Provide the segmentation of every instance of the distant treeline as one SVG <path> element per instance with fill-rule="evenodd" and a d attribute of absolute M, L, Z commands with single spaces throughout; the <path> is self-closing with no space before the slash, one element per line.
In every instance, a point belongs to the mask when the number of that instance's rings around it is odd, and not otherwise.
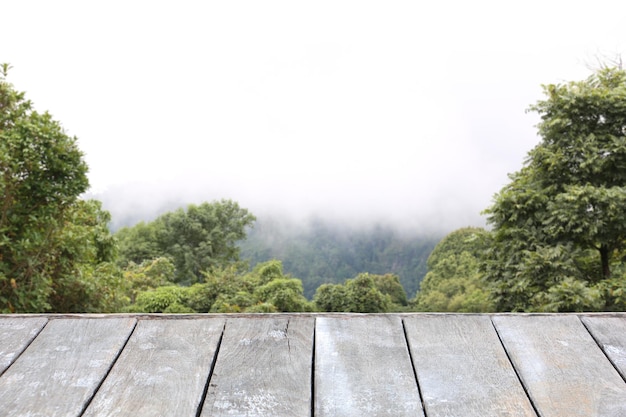
<path fill-rule="evenodd" d="M 366 232 L 346 229 L 318 221 L 312 222 L 305 228 L 274 222 L 261 223 L 260 233 L 251 227 L 256 218 L 233 201 L 223 201 L 192 205 L 161 215 L 153 221 L 119 229 L 115 234 L 119 250 L 116 265 L 123 276 L 122 297 L 123 311 L 180 313 L 185 312 L 225 312 L 326 311 L 371 312 L 404 311 L 409 308 L 409 300 L 397 274 L 389 273 L 390 269 L 406 267 L 402 262 L 404 256 L 423 268 L 430 248 L 422 244 L 418 256 L 413 256 L 406 243 L 390 229 L 378 227 Z M 283 260 L 302 271 L 312 270 L 322 275 L 307 279 L 283 270 Z M 236 242 L 252 251 L 259 261 L 251 263 Z M 381 273 L 357 272 L 360 268 L 377 268 Z M 305 297 L 303 282 L 310 287 L 309 298 Z M 344 277 L 339 277 L 333 271 L 343 271 Z M 246 230 L 254 237 L 246 239 Z"/>
<path fill-rule="evenodd" d="M 360 227 L 345 226 L 332 221 L 314 218 L 296 226 L 276 218 L 267 217 L 257 219 L 253 228 L 249 229 L 247 238 L 239 243 L 241 259 L 249 261 L 251 266 L 273 259 L 282 261 L 284 272 L 302 280 L 305 297 L 312 299 L 318 286 L 328 283 L 341 283 L 362 273 L 397 275 L 408 296 L 414 297 L 421 281 L 427 272 L 427 260 L 434 247 L 441 238 L 432 234 L 402 233 L 392 226 L 377 225 Z"/>

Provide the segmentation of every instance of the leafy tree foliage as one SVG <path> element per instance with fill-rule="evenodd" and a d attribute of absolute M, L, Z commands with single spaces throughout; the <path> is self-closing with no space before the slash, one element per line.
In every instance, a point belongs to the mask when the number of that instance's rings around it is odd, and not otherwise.
<path fill-rule="evenodd" d="M 403 297 L 397 293 L 399 282 L 398 278 L 391 275 L 381 276 L 372 275 L 368 273 L 362 273 L 353 279 L 349 279 L 343 284 L 323 284 L 317 290 L 314 299 L 315 304 L 318 310 L 329 312 L 339 312 L 382 313 L 394 310 L 400 310 L 401 306 L 392 302 L 392 295 L 397 299 L 406 300 L 406 293 Z M 377 284 L 382 284 L 382 288 L 377 288 Z M 388 285 L 397 281 L 397 285 Z"/>
<path fill-rule="evenodd" d="M 150 223 L 140 222 L 132 227 L 125 227 L 118 230 L 114 235 L 118 241 L 119 250 L 118 263 L 122 266 L 126 266 L 132 264 L 138 265 L 144 262 L 153 260 L 163 256 L 163 253 L 159 249 L 156 235 L 157 231 L 156 223 L 152 222 Z"/>
<path fill-rule="evenodd" d="M 96 201 L 80 201 L 77 197 L 88 189 L 87 167 L 76 144 L 76 139 L 67 135 L 59 123 L 49 114 L 35 111 L 23 92 L 18 92 L 6 79 L 8 65 L 3 65 L 0 74 L 0 312 L 80 311 L 115 308 L 117 296 L 113 288 L 116 278 L 108 273 L 112 271 L 110 263 L 114 255 L 114 244 L 106 228 L 108 216 Z"/>
<path fill-rule="evenodd" d="M 101 202 L 94 200 L 78 200 L 68 208 L 63 228 L 59 232 L 55 259 L 51 261 L 53 267 L 51 277 L 52 291 L 48 299 L 49 311 L 60 312 L 115 312 L 124 305 L 125 301 L 121 275 L 114 262 L 116 255 L 116 243 L 109 231 L 107 225 L 110 219 L 109 213 L 101 209 Z"/>
<path fill-rule="evenodd" d="M 201 281 L 203 271 L 220 268 L 239 261 L 239 247 L 235 244 L 246 237 L 246 228 L 254 222 L 255 217 L 235 202 L 228 200 L 223 200 L 218 202 L 189 205 L 186 210 L 181 209 L 166 213 L 150 223 L 141 223 L 131 228 L 120 229 L 116 235 L 120 242 L 120 259 L 122 267 L 131 262 L 139 264 L 157 257 L 169 257 L 175 267 L 173 282 L 185 285 L 196 283 Z"/>
<path fill-rule="evenodd" d="M 393 274 L 387 274 L 381 275 L 369 274 L 373 279 L 375 288 L 379 290 L 383 294 L 389 296 L 391 303 L 402 306 L 406 306 L 408 303 L 406 292 L 403 287 L 398 276 Z"/>
<path fill-rule="evenodd" d="M 188 296 L 187 288 L 174 285 L 159 287 L 153 290 L 139 293 L 136 306 L 130 311 L 153 313 L 182 313 L 193 312 L 193 310 L 185 306 Z"/>
<path fill-rule="evenodd" d="M 479 270 L 482 254 L 489 246 L 489 233 L 483 229 L 467 227 L 457 230 L 449 234 L 435 247 L 428 260 L 429 271 L 421 283 L 420 291 L 417 295 L 415 303 L 417 310 L 424 311 L 453 312 L 484 312 L 493 311 L 494 306 L 490 298 L 489 290 L 482 279 L 482 275 Z"/>
<path fill-rule="evenodd" d="M 277 311 L 290 312 L 302 312 L 310 310 L 308 303 L 303 294 L 303 288 L 301 280 L 293 278 L 278 278 L 272 280 L 266 284 L 256 288 L 253 294 L 256 300 L 262 300 L 263 303 L 268 303 L 274 306 Z"/>
<path fill-rule="evenodd" d="M 296 312 L 313 311 L 313 305 L 304 298 L 301 280 L 284 275 L 282 271 L 282 264 L 278 261 L 272 260 L 259 265 L 251 272 L 242 273 L 234 264 L 220 269 L 215 268 L 209 272 L 204 273 L 205 283 L 197 283 L 189 287 L 173 286 L 164 286 L 139 292 L 136 298 L 136 303 L 127 310 L 137 312 L 196 312 L 201 313 L 212 312 L 221 313 L 244 312 L 274 312 L 283 311 Z"/>
<path fill-rule="evenodd" d="M 530 108 L 542 117 L 538 127 L 542 140 L 530 153 L 523 169 L 511 176 L 511 182 L 496 195 L 494 203 L 486 212 L 494 233 L 494 244 L 484 265 L 486 276 L 493 285 L 498 310 L 532 310 L 571 311 L 624 308 L 623 302 L 613 294 L 621 294 L 623 278 L 614 276 L 611 270 L 622 261 L 626 229 L 626 72 L 618 68 L 603 68 L 584 81 L 544 86 L 546 98 Z"/>
<path fill-rule="evenodd" d="M 124 269 L 123 274 L 124 282 L 128 299 L 131 304 L 136 302 L 137 293 L 143 292 L 165 286 L 171 286 L 174 275 L 175 267 L 169 258 L 161 257 L 152 259 L 147 260 L 139 264 L 131 263 Z"/>

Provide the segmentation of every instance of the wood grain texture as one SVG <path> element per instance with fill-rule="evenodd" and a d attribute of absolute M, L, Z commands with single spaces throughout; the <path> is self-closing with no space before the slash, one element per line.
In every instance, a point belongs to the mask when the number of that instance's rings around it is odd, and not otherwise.
<path fill-rule="evenodd" d="M 465 417 L 482 416 L 501 416 L 530 417 L 536 415 L 513 368 L 503 348 L 488 316 L 450 315 L 425 315 L 405 318 L 404 322 L 416 372 L 424 403 L 425 410 L 428 417 L 451 416 Z"/>
<path fill-rule="evenodd" d="M 400 417 L 405 416 L 424 416 L 417 385 L 408 350 L 401 319 L 396 316 L 371 316 L 369 317 L 331 318 L 320 317 L 316 320 L 314 388 L 315 416 L 323 417 L 380 416 Z"/>
<path fill-rule="evenodd" d="M 578 318 L 573 315 L 525 316 L 505 315 L 493 317 L 493 321 L 504 344 L 538 412 L 543 416 L 567 417 L 582 416 L 600 416 L 621 417 L 626 416 L 626 384 L 606 357 Z"/>
<path fill-rule="evenodd" d="M 215 354 L 225 323 L 224 319 L 201 318 L 192 320 L 140 320 L 133 334 L 113 368 L 85 413 L 83 417 L 102 416 L 120 416 L 147 417 L 160 416 L 195 417 L 201 402 Z"/>
<path fill-rule="evenodd" d="M 203 416 L 308 416 L 315 410 L 316 416 L 385 415 L 402 416 L 406 408 L 415 408 L 415 416 L 532 416 L 521 392 L 520 378 L 541 417 L 626 416 L 626 384 L 616 369 L 624 373 L 626 350 L 626 313 L 525 315 L 417 314 L 343 314 L 217 315 L 29 315 L 0 317 L 0 361 L 6 369 L 0 376 L 0 416 L 80 416 L 111 415 L 195 415 L 200 407 Z M 415 366 L 426 408 L 423 413 L 412 372 L 411 360 Z M 210 382 L 206 385 L 216 354 L 217 358 Z M 202 394 L 208 385 L 207 399 L 202 405 Z M 512 375 L 511 361 L 520 376 Z"/>
<path fill-rule="evenodd" d="M 301 417 L 311 415 L 311 379 L 314 326 L 314 319 L 309 317 L 274 318 L 270 315 L 253 318 L 239 318 L 227 320 L 223 338 L 202 412 L 203 417 L 230 416 L 243 416 Z"/>
<path fill-rule="evenodd" d="M 45 325 L 48 320 L 42 317 L 34 318 L 20 318 L 4 317 L 0 319 L 0 375 L 7 369 L 32 341 Z"/>
<path fill-rule="evenodd" d="M 594 338 L 614 365 L 623 378 L 626 379 L 626 317 L 604 317 L 592 316 L 590 317 L 582 317 L 581 319 Z"/>
<path fill-rule="evenodd" d="M 126 342 L 135 324 L 135 319 L 55 319 L 50 321 L 37 337 L 0 379 L 0 415 L 7 416 L 49 417 L 60 416 L 79 416 L 110 368 L 114 360 Z"/>

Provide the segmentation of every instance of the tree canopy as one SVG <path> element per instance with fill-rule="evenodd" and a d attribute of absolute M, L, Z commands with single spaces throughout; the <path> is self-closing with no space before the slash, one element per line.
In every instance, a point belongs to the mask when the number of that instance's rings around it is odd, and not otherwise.
<path fill-rule="evenodd" d="M 120 265 L 124 266 L 131 262 L 138 264 L 159 257 L 169 257 L 175 268 L 172 279 L 174 283 L 188 285 L 202 281 L 202 273 L 213 268 L 220 268 L 239 261 L 239 248 L 236 243 L 246 237 L 246 228 L 254 223 L 255 217 L 235 202 L 227 199 L 210 203 L 206 202 L 199 205 L 189 204 L 186 210 L 181 209 L 163 214 L 151 223 L 140 223 L 133 227 L 120 229 L 116 234 L 120 244 Z"/>
<path fill-rule="evenodd" d="M 252 271 L 242 272 L 232 265 L 222 268 L 214 268 L 211 272 L 204 272 L 205 281 L 188 287 L 168 285 L 149 288 L 138 293 L 135 304 L 130 307 L 131 311 L 153 313 L 157 312 L 172 313 L 197 312 L 201 313 L 212 312 L 226 313 L 237 312 L 278 312 L 283 311 L 296 312 L 313 311 L 313 304 L 307 301 L 303 294 L 302 284 L 300 280 L 283 274 L 281 262 L 275 260 L 271 260 L 256 266 Z"/>
<path fill-rule="evenodd" d="M 498 310 L 525 310 L 542 309 L 564 311 L 588 309 L 617 308 L 620 301 L 613 295 L 622 293 L 623 279 L 615 279 L 612 269 L 621 259 L 626 239 L 626 122 L 626 72 L 619 68 L 604 68 L 594 72 L 587 80 L 544 86 L 545 98 L 529 109 L 542 116 L 538 128 L 542 140 L 529 154 L 524 167 L 511 176 L 511 182 L 496 195 L 493 204 L 486 212 L 494 233 L 494 243 L 485 264 L 486 278 L 492 282 Z"/>
<path fill-rule="evenodd" d="M 31 102 L 25 98 L 25 93 L 17 91 L 7 80 L 8 65 L 4 64 L 0 73 L 0 312 L 18 312 L 67 311 L 75 308 L 73 297 L 84 298 L 85 294 L 107 293 L 98 288 L 93 276 L 104 269 L 101 263 L 111 261 L 113 254 L 113 245 L 106 227 L 108 213 L 104 212 L 97 202 L 80 201 L 77 197 L 88 189 L 87 166 L 76 143 L 76 138 L 68 136 L 60 124 L 48 112 L 40 113 L 34 110 Z M 74 285 L 80 280 L 80 290 Z"/>
<path fill-rule="evenodd" d="M 480 228 L 467 227 L 452 232 L 439 242 L 427 260 L 429 271 L 421 283 L 420 290 L 416 298 L 416 306 L 419 311 L 455 312 L 484 312 L 493 311 L 494 307 L 487 287 L 483 281 L 480 270 L 480 263 L 484 252 L 489 246 L 490 241 L 489 232 Z"/>
<path fill-rule="evenodd" d="M 377 275 L 366 273 L 360 273 L 355 278 L 346 280 L 345 284 L 324 284 L 317 288 L 314 298 L 314 302 L 318 310 L 329 312 L 360 312 L 381 313 L 402 310 L 407 301 L 404 289 L 400 283 L 399 278 L 393 274 Z"/>

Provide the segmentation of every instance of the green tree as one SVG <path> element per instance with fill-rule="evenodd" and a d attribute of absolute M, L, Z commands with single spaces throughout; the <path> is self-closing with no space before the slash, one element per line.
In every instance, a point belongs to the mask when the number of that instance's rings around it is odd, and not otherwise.
<path fill-rule="evenodd" d="M 282 262 L 274 259 L 256 265 L 252 272 L 252 275 L 257 277 L 259 284 L 264 285 L 275 279 L 280 279 L 284 277 L 283 268 Z"/>
<path fill-rule="evenodd" d="M 267 283 L 257 288 L 254 293 L 257 303 L 270 304 L 274 306 L 276 311 L 291 312 L 301 312 L 310 311 L 311 307 L 303 294 L 303 289 L 301 280 L 292 278 L 281 277 L 273 279 Z"/>
<path fill-rule="evenodd" d="M 116 235 L 120 241 L 120 257 L 122 267 L 127 262 L 139 263 L 157 257 L 169 257 L 175 266 L 174 282 L 185 285 L 201 282 L 202 272 L 239 262 L 239 248 L 236 243 L 246 237 L 246 228 L 253 224 L 255 217 L 235 202 L 228 200 L 197 205 L 189 205 L 186 210 L 181 209 L 163 214 L 151 223 L 140 223 L 134 227 L 121 229 Z"/>
<path fill-rule="evenodd" d="M 392 309 L 392 302 L 390 296 L 381 292 L 376 286 L 374 276 L 364 273 L 352 279 L 347 280 L 344 284 L 325 284 L 319 287 L 314 297 L 314 302 L 318 310 L 331 312 L 383 313 L 388 312 Z"/>
<path fill-rule="evenodd" d="M 429 270 L 422 282 L 415 301 L 417 309 L 421 311 L 457 312 L 484 312 L 493 311 L 494 307 L 490 299 L 489 290 L 483 281 L 482 276 L 479 270 L 482 254 L 489 246 L 489 233 L 483 229 L 469 227 L 457 230 L 449 234 L 435 247 L 428 260 L 428 266 Z"/>
<path fill-rule="evenodd" d="M 0 312 L 40 312 L 52 308 L 51 295 L 61 293 L 61 282 L 55 282 L 61 267 L 64 278 L 82 260 L 78 253 L 71 259 L 64 257 L 72 243 L 71 232 L 65 228 L 72 220 L 72 216 L 85 207 L 76 207 L 78 196 L 88 189 L 87 167 L 76 144 L 76 138 L 68 136 L 58 122 L 48 113 L 40 113 L 34 110 L 31 102 L 25 99 L 25 93 L 16 91 L 6 80 L 8 65 L 4 64 L 0 73 Z M 75 245 L 73 250 L 80 251 Z"/>
<path fill-rule="evenodd" d="M 147 223 L 141 222 L 132 227 L 125 227 L 118 230 L 115 235 L 119 243 L 119 251 L 118 262 L 121 267 L 125 267 L 131 263 L 138 265 L 164 256 L 159 249 L 156 235 L 157 231 L 156 222 Z"/>
<path fill-rule="evenodd" d="M 346 289 L 346 294 L 349 301 L 349 312 L 372 313 L 380 313 L 389 312 L 391 308 L 391 297 L 382 293 L 376 286 L 374 278 L 370 275 L 366 273 L 359 275 L 353 279 L 347 280 L 345 285 Z"/>
<path fill-rule="evenodd" d="M 49 261 L 51 289 L 48 300 L 49 305 L 48 310 L 55 312 L 114 312 L 126 304 L 121 274 L 114 261 L 116 256 L 116 243 L 107 226 L 110 220 L 110 214 L 102 209 L 99 200 L 78 200 L 67 209 L 63 226 L 58 232 L 54 252 L 56 256 Z"/>
<path fill-rule="evenodd" d="M 194 312 L 191 308 L 185 306 L 188 295 L 188 288 L 177 286 L 163 286 L 155 289 L 138 293 L 136 305 L 130 310 L 136 312 L 159 313 L 181 313 Z"/>
<path fill-rule="evenodd" d="M 131 263 L 124 269 L 123 274 L 125 284 L 127 288 L 127 293 L 130 303 L 135 303 L 136 299 L 138 293 L 158 288 L 159 287 L 172 285 L 171 281 L 174 275 L 175 267 L 169 258 L 161 257 L 144 261 L 140 264 Z"/>
<path fill-rule="evenodd" d="M 346 287 L 342 284 L 330 284 L 326 283 L 319 286 L 314 296 L 313 300 L 317 309 L 317 310 L 325 312 L 341 312 L 348 311 L 348 301 L 346 293 Z"/>
<path fill-rule="evenodd" d="M 626 72 L 618 68 L 602 68 L 583 81 L 544 86 L 546 98 L 530 108 L 542 117 L 538 127 L 542 140 L 530 153 L 522 170 L 511 176 L 511 182 L 496 195 L 493 205 L 486 212 L 494 233 L 494 244 L 484 265 L 486 277 L 493 283 L 498 310 L 556 310 L 561 311 L 615 308 L 616 301 L 606 289 L 615 263 L 620 260 L 626 237 Z"/>
<path fill-rule="evenodd" d="M 244 312 L 276 312 L 280 311 L 293 312 L 313 311 L 313 306 L 303 295 L 302 282 L 298 279 L 285 276 L 282 271 L 282 264 L 278 261 L 273 260 L 257 265 L 253 271 L 243 272 L 234 265 L 214 269 L 203 273 L 206 282 L 194 284 L 190 287 L 166 286 L 139 292 L 136 298 L 136 303 L 128 309 L 134 312 L 196 312 L 203 313 L 210 312 L 221 313 Z"/>
<path fill-rule="evenodd" d="M 406 306 L 408 303 L 406 292 L 403 287 L 398 276 L 394 274 L 385 274 L 383 275 L 369 274 L 372 278 L 374 283 L 374 287 L 383 294 L 389 296 L 391 303 L 401 306 Z"/>

